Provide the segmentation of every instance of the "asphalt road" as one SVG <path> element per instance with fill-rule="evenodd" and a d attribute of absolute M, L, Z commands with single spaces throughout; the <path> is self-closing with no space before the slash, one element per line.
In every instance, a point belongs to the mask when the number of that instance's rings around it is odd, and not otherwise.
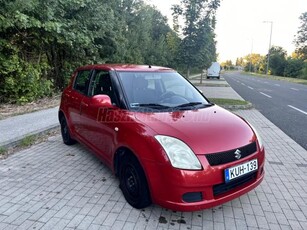
<path fill-rule="evenodd" d="M 307 85 L 296 84 L 283 81 L 273 80 L 266 79 L 243 74 L 236 72 L 229 72 L 224 74 L 225 79 L 238 94 L 246 100 L 251 102 L 257 110 L 258 110 L 272 122 L 304 148 L 307 150 Z"/>

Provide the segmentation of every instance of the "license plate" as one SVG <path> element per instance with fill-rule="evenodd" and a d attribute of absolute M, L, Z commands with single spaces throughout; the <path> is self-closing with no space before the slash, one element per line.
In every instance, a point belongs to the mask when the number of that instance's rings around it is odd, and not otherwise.
<path fill-rule="evenodd" d="M 257 159 L 255 159 L 250 161 L 233 167 L 226 169 L 225 170 L 225 182 L 228 182 L 232 180 L 247 174 L 251 172 L 256 171 L 258 168 L 258 164 Z"/>

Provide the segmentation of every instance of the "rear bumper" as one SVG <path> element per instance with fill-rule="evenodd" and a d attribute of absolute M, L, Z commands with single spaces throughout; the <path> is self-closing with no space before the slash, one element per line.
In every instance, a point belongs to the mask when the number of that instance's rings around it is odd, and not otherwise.
<path fill-rule="evenodd" d="M 221 76 L 219 75 L 207 75 L 207 77 L 214 78 L 219 78 Z"/>

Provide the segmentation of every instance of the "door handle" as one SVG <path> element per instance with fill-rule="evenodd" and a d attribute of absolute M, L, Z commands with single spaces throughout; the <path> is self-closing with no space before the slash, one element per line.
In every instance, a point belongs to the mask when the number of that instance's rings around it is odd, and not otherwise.
<path fill-rule="evenodd" d="M 88 107 L 88 104 L 83 102 L 81 102 L 81 105 L 87 107 Z"/>
<path fill-rule="evenodd" d="M 87 103 L 81 102 L 80 107 L 80 111 L 79 112 L 81 116 L 82 112 L 83 107 L 88 108 L 89 105 Z"/>

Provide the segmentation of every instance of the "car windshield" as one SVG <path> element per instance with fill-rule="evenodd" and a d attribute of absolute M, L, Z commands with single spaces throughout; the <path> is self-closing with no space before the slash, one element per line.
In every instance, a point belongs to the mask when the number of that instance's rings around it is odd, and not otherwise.
<path fill-rule="evenodd" d="M 157 110 L 174 109 L 178 110 L 200 108 L 212 105 L 199 92 L 199 91 L 192 86 L 189 82 L 176 72 L 118 72 L 121 83 L 129 105 L 131 109 L 138 108 L 148 108 Z"/>

